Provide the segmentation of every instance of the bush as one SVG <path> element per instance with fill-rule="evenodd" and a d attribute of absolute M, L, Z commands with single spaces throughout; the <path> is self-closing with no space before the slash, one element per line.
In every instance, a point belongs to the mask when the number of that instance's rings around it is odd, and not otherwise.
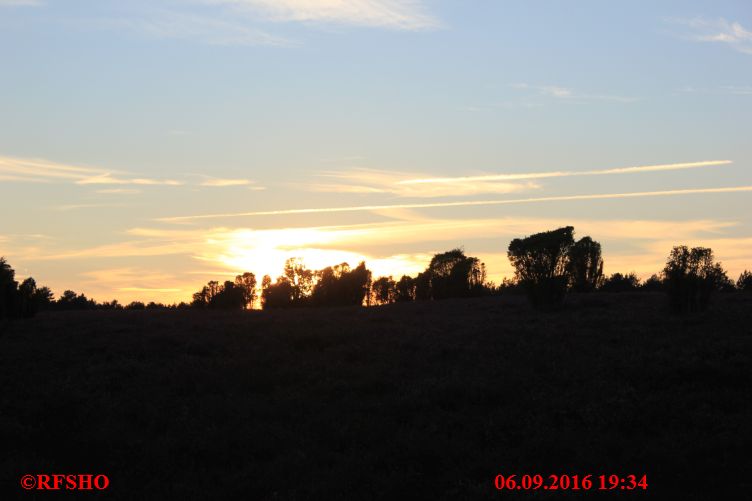
<path fill-rule="evenodd" d="M 640 286 L 639 279 L 633 272 L 626 275 L 619 273 L 614 273 L 608 278 L 604 280 L 600 288 L 601 291 L 606 292 L 626 292 L 638 290 Z"/>

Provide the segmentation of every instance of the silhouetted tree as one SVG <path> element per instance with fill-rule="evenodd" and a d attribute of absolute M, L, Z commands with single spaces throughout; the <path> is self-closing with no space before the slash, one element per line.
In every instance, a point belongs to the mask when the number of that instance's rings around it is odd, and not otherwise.
<path fill-rule="evenodd" d="M 434 299 L 440 299 L 456 297 L 465 297 L 482 295 L 485 291 L 486 274 L 485 265 L 476 258 L 465 256 L 462 249 L 457 248 L 446 252 L 434 255 L 426 271 L 430 281 L 430 297 Z"/>
<path fill-rule="evenodd" d="M 204 308 L 208 307 L 209 301 L 209 288 L 205 285 L 201 290 L 197 292 L 192 295 L 192 301 L 190 306 L 194 308 Z"/>
<path fill-rule="evenodd" d="M 325 268 L 316 272 L 317 281 L 312 292 L 312 302 L 317 305 L 362 305 L 370 291 L 371 279 L 371 273 L 366 267 L 365 262 L 361 262 L 357 267 L 351 270 L 347 263 Z"/>
<path fill-rule="evenodd" d="M 381 277 L 373 282 L 372 288 L 374 299 L 377 304 L 389 304 L 395 302 L 397 298 L 397 285 L 390 275 L 389 277 Z"/>
<path fill-rule="evenodd" d="M 640 286 L 640 281 L 634 272 L 624 275 L 618 272 L 605 279 L 601 285 L 600 290 L 604 292 L 626 292 L 638 290 Z"/>
<path fill-rule="evenodd" d="M 262 308 L 266 309 L 273 308 L 286 308 L 294 305 L 294 289 L 292 285 L 286 277 L 282 276 L 277 279 L 273 284 L 270 276 L 266 275 L 262 281 Z"/>
<path fill-rule="evenodd" d="M 212 298 L 209 304 L 209 308 L 235 310 L 245 309 L 247 304 L 246 299 L 246 291 L 242 286 L 237 286 L 231 281 L 225 281 L 223 285 L 219 287 L 216 294 Z"/>
<path fill-rule="evenodd" d="M 568 274 L 570 249 L 574 244 L 573 233 L 575 228 L 568 226 L 554 230 L 540 233 L 521 239 L 515 239 L 509 244 L 508 256 L 515 270 L 515 278 L 522 287 L 524 287 L 533 306 L 537 308 L 552 308 L 561 305 L 565 297 L 569 280 Z"/>
<path fill-rule="evenodd" d="M 133 301 L 124 307 L 127 310 L 144 310 L 146 307 L 144 303 L 140 301 Z"/>
<path fill-rule="evenodd" d="M 236 276 L 235 281 L 235 286 L 241 290 L 242 292 L 245 305 L 244 307 L 248 309 L 252 309 L 257 298 L 257 294 L 256 289 L 257 283 L 255 275 L 249 272 L 246 272 L 241 275 Z"/>
<path fill-rule="evenodd" d="M 87 298 L 83 293 L 79 295 L 71 290 L 66 290 L 58 299 L 55 304 L 55 308 L 61 310 L 76 310 L 93 309 L 97 307 L 96 302 Z"/>
<path fill-rule="evenodd" d="M 593 240 L 588 235 L 579 240 L 570 248 L 569 255 L 569 272 L 572 289 L 577 292 L 590 292 L 595 290 L 598 286 L 603 276 L 603 262 L 600 243 Z"/>
<path fill-rule="evenodd" d="M 415 280 L 404 274 L 396 284 L 395 289 L 395 302 L 408 302 L 416 300 L 416 289 Z"/>
<path fill-rule="evenodd" d="M 430 273 L 427 271 L 419 273 L 414 279 L 415 293 L 415 300 L 431 300 L 431 286 Z"/>
<path fill-rule="evenodd" d="M 719 290 L 728 279 L 720 263 L 714 262 L 712 250 L 708 248 L 697 247 L 690 249 L 686 246 L 677 246 L 672 249 L 663 271 L 664 280 L 669 298 L 671 309 L 676 312 L 692 312 L 706 309 L 709 304 L 713 290 Z"/>
<path fill-rule="evenodd" d="M 15 279 L 15 272 L 4 258 L 0 257 L 0 320 L 7 318 L 14 318 L 17 314 L 18 310 L 17 283 Z"/>
<path fill-rule="evenodd" d="M 306 298 L 310 295 L 313 285 L 314 272 L 307 269 L 300 258 L 290 258 L 286 260 L 284 270 L 284 276 L 289 284 L 292 288 L 293 303 L 302 304 Z"/>
<path fill-rule="evenodd" d="M 752 292 L 752 272 L 745 270 L 740 275 L 737 281 L 736 286 L 737 290 L 748 292 Z"/>

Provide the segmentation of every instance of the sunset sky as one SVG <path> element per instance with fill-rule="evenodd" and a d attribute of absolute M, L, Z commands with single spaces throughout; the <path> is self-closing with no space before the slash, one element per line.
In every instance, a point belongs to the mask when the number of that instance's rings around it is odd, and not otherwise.
<path fill-rule="evenodd" d="M 511 239 L 566 225 L 603 243 L 606 273 L 634 271 L 643 278 L 660 270 L 673 244 L 710 246 L 733 278 L 752 265 L 752 6 L 748 0 L 587 1 L 207 0 L 0 0 L 0 250 L 21 277 L 31 276 L 58 294 L 69 288 L 100 300 L 181 301 L 210 279 L 224 280 L 244 271 L 278 276 L 286 257 L 300 256 L 310 268 L 365 259 L 375 276 L 413 274 L 423 269 L 432 254 L 459 246 L 486 262 L 492 280 L 512 275 L 505 251 Z"/>

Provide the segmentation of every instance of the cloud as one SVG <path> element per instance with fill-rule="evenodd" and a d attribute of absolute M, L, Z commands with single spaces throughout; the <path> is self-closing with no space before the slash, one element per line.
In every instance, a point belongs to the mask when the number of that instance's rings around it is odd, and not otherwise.
<path fill-rule="evenodd" d="M 505 194 L 531 190 L 539 188 L 537 184 L 530 182 L 525 183 L 507 182 L 487 182 L 479 183 L 474 180 L 470 180 L 455 183 L 450 186 L 429 185 L 417 185 L 407 182 L 418 174 L 411 173 L 358 168 L 345 171 L 329 171 L 318 175 L 333 181 L 328 183 L 312 183 L 305 186 L 310 190 L 321 192 L 368 194 L 388 194 L 403 197 L 417 197 L 421 198 L 463 196 L 492 193 L 499 194 Z"/>
<path fill-rule="evenodd" d="M 43 159 L 0 156 L 0 179 L 19 182 L 39 182 L 43 183 L 56 182 L 69 182 L 81 185 L 113 184 L 120 185 L 178 185 L 183 183 L 172 180 L 165 180 L 136 177 L 132 177 L 128 173 L 124 173 L 97 168 L 63 164 Z"/>
<path fill-rule="evenodd" d="M 210 45 L 229 46 L 265 46 L 288 47 L 297 45 L 294 41 L 268 33 L 262 30 L 239 23 L 233 18 L 214 17 L 170 11 L 152 11 L 146 14 L 130 18 L 106 19 L 91 19 L 82 22 L 96 29 L 111 29 L 124 30 L 154 38 L 179 39 L 189 39 Z"/>
<path fill-rule="evenodd" d="M 138 189 L 122 188 L 110 188 L 104 189 L 96 190 L 96 193 L 105 194 L 137 194 L 142 192 Z"/>
<path fill-rule="evenodd" d="M 73 204 L 61 205 L 53 207 L 54 210 L 61 211 L 69 211 L 73 210 L 93 208 L 114 207 L 122 207 L 122 204 L 95 204 Z"/>
<path fill-rule="evenodd" d="M 554 171 L 534 173 L 504 174 L 495 174 L 475 176 L 447 177 L 422 178 L 404 179 L 397 183 L 409 185 L 416 184 L 450 184 L 472 182 L 485 182 L 549 178 L 585 176 L 643 173 L 650 172 L 680 170 L 732 164 L 731 160 L 710 160 L 706 161 L 638 166 L 581 171 Z"/>
<path fill-rule="evenodd" d="M 262 211 L 177 216 L 157 218 L 157 221 L 173 223 L 178 223 L 196 220 L 283 215 L 354 212 L 371 212 L 380 210 L 399 209 L 414 209 L 460 207 L 504 205 L 564 201 L 600 200 L 685 195 L 752 192 L 752 186 L 738 186 L 734 187 L 685 189 L 642 192 L 614 193 L 600 194 L 587 194 L 562 196 L 535 197 L 518 199 L 484 200 L 407 204 L 369 205 L 342 207 L 309 208 L 297 209 L 286 209 Z"/>
<path fill-rule="evenodd" d="M 559 100 L 573 102 L 598 101 L 609 101 L 625 103 L 632 103 L 640 100 L 634 97 L 628 97 L 615 95 L 579 93 L 569 88 L 553 85 L 533 85 L 525 83 L 516 83 L 509 86 L 516 89 L 532 91 L 543 97 L 553 98 Z"/>
<path fill-rule="evenodd" d="M 348 25 L 387 28 L 401 30 L 424 30 L 440 27 L 439 21 L 428 13 L 422 1 L 414 0 L 205 0 L 206 3 L 228 5 L 246 9 L 258 16 L 262 16 L 266 19 L 280 22 L 329 23 Z"/>
<path fill-rule="evenodd" d="M 209 187 L 226 187 L 247 186 L 251 189 L 258 190 L 266 189 L 261 186 L 254 185 L 254 181 L 246 179 L 218 178 L 207 178 L 199 184 L 200 186 Z"/>
<path fill-rule="evenodd" d="M 752 54 L 752 33 L 744 28 L 740 23 L 728 21 L 723 18 L 712 20 L 700 17 L 690 19 L 670 19 L 667 21 L 677 24 L 681 24 L 690 28 L 692 32 L 689 38 L 698 42 L 725 44 L 736 51 L 748 54 Z"/>

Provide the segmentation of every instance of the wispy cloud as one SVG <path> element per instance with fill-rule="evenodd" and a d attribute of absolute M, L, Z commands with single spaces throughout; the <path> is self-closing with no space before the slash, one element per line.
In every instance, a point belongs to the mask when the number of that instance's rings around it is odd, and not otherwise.
<path fill-rule="evenodd" d="M 321 192 L 369 194 L 388 194 L 403 197 L 415 197 L 422 198 L 464 196 L 482 194 L 505 194 L 531 190 L 539 188 L 537 184 L 530 182 L 485 182 L 479 183 L 472 179 L 455 182 L 451 186 L 441 185 L 419 185 L 415 183 L 405 182 L 415 178 L 418 174 L 412 173 L 360 168 L 356 168 L 343 171 L 326 171 L 318 176 L 331 181 L 307 184 L 309 190 Z"/>
<path fill-rule="evenodd" d="M 397 183 L 406 185 L 423 184 L 456 184 L 480 182 L 488 182 L 533 179 L 586 176 L 627 174 L 691 169 L 732 164 L 731 160 L 710 160 L 706 161 L 650 165 L 580 171 L 553 171 L 533 173 L 496 174 L 473 176 L 418 178 L 401 180 Z"/>
<path fill-rule="evenodd" d="M 228 178 L 219 178 L 208 177 L 198 184 L 201 186 L 208 187 L 230 187 L 245 186 L 257 190 L 262 190 L 266 188 L 256 185 L 254 181 L 248 179 Z"/>
<path fill-rule="evenodd" d="M 409 204 L 369 205 L 341 207 L 310 208 L 209 214 L 167 217 L 157 218 L 158 221 L 174 223 L 188 222 L 193 220 L 280 215 L 355 212 L 361 212 L 394 209 L 414 209 L 484 206 L 566 201 L 598 200 L 686 195 L 752 192 L 752 186 L 738 186 L 734 187 L 685 189 L 639 192 L 571 195 L 498 200 L 482 200 Z"/>
<path fill-rule="evenodd" d="M 183 183 L 174 180 L 134 177 L 127 173 L 115 171 L 109 171 L 99 168 L 87 167 L 64 164 L 43 159 L 10 157 L 6 156 L 0 156 L 0 180 L 23 182 L 69 182 L 81 185 L 167 185 L 175 186 Z"/>
<path fill-rule="evenodd" d="M 293 41 L 267 32 L 238 21 L 236 16 L 231 17 L 212 14 L 201 15 L 174 11 L 151 11 L 130 17 L 99 19 L 91 19 L 80 22 L 94 29 L 113 30 L 123 30 L 154 38 L 179 39 L 187 39 L 210 45 L 230 46 L 234 45 L 247 46 L 265 46 L 288 47 L 298 45 Z"/>
<path fill-rule="evenodd" d="M 440 23 L 435 17 L 428 13 L 423 1 L 417 0 L 205 0 L 205 3 L 229 5 L 246 9 L 269 20 L 281 22 L 288 21 L 310 23 L 333 23 L 347 25 L 378 27 L 402 30 L 423 30 L 439 27 Z"/>
<path fill-rule="evenodd" d="M 684 25 L 691 29 L 691 34 L 687 35 L 691 39 L 698 42 L 717 43 L 724 44 L 737 51 L 747 54 L 752 54 L 752 32 L 747 30 L 738 22 L 729 21 L 723 18 L 715 19 L 714 20 L 701 17 L 690 19 L 668 19 L 667 21 L 672 23 Z"/>
<path fill-rule="evenodd" d="M 598 101 L 609 101 L 625 103 L 637 102 L 640 98 L 615 95 L 583 93 L 577 92 L 572 89 L 555 85 L 533 85 L 526 83 L 516 83 L 510 85 L 510 87 L 521 90 L 534 92 L 540 96 L 551 98 L 558 100 L 573 102 Z"/>
<path fill-rule="evenodd" d="M 142 191 L 138 189 L 124 188 L 110 188 L 104 189 L 96 190 L 96 193 L 105 194 L 138 194 Z"/>

